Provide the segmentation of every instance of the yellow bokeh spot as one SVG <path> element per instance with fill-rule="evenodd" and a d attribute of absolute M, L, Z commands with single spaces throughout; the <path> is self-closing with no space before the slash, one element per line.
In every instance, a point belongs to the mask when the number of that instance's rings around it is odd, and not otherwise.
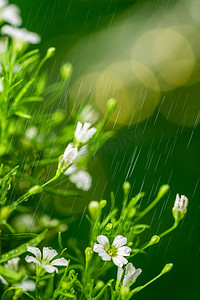
<path fill-rule="evenodd" d="M 191 75 L 194 67 L 195 62 L 195 58 L 192 49 L 188 40 L 184 36 L 172 29 L 168 28 L 161 31 L 163 32 L 158 35 L 153 47 L 153 57 L 154 65 L 156 69 L 164 80 L 176 86 L 180 86 L 187 82 Z"/>
<path fill-rule="evenodd" d="M 159 101 L 159 88 L 155 78 L 149 69 L 136 62 L 126 61 L 121 61 L 110 65 L 104 72 L 99 75 L 96 85 L 96 104 L 101 111 L 105 114 L 107 99 L 113 98 L 117 100 L 117 107 L 110 119 L 115 124 L 120 125 L 135 124 L 149 117 L 154 111 Z M 152 83 L 153 89 L 151 86 Z"/>

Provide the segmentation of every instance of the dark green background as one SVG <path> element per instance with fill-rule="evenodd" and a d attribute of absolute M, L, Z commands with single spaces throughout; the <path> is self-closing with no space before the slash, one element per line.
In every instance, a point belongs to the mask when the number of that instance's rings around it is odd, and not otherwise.
<path fill-rule="evenodd" d="M 120 206 L 122 195 L 121 185 L 125 179 L 132 183 L 132 196 L 141 190 L 146 192 L 146 196 L 142 202 L 142 207 L 155 196 L 161 184 L 168 183 L 171 187 L 170 193 L 160 202 L 155 211 L 149 214 L 144 220 L 148 224 L 153 224 L 147 237 L 160 233 L 171 225 L 173 221 L 171 210 L 177 192 L 189 196 L 189 206 L 187 215 L 177 230 L 161 241 L 159 245 L 152 247 L 146 256 L 140 254 L 135 258 L 134 265 L 143 269 L 143 273 L 138 280 L 137 284 L 143 284 L 158 274 L 166 263 L 173 262 L 175 267 L 171 272 L 163 277 L 140 293 L 136 295 L 134 299 L 184 299 L 199 299 L 200 295 L 199 288 L 200 276 L 199 272 L 200 262 L 200 240 L 199 236 L 200 228 L 199 214 L 200 210 L 199 202 L 200 154 L 200 145 L 199 140 L 200 129 L 198 124 L 194 127 L 185 128 L 169 122 L 157 110 L 151 118 L 129 129 L 123 128 L 117 132 L 116 136 L 106 144 L 98 154 L 101 160 L 107 175 L 107 183 L 103 198 L 108 199 L 110 190 L 115 190 L 117 200 Z M 19 0 L 14 2 L 20 6 L 24 22 L 23 26 L 42 35 L 42 42 L 40 46 L 44 52 L 48 46 L 57 46 L 57 55 L 53 62 L 55 66 L 52 77 L 56 78 L 56 73 L 67 56 L 68 51 L 86 34 L 97 31 L 102 28 L 106 28 L 112 19 L 113 24 L 119 17 L 121 12 L 135 3 L 135 7 L 142 5 L 146 5 L 146 1 L 100 0 L 81 1 L 75 0 Z M 147 1 L 153 3 L 147 15 L 153 19 L 153 13 L 157 6 L 166 4 L 167 1 Z M 183 90 L 185 94 L 191 91 L 195 94 L 199 94 L 199 84 Z M 192 98 L 189 98 L 188 106 L 193 106 Z M 170 93 L 165 93 L 166 97 L 170 97 Z M 168 5 L 176 3 L 169 1 Z"/>

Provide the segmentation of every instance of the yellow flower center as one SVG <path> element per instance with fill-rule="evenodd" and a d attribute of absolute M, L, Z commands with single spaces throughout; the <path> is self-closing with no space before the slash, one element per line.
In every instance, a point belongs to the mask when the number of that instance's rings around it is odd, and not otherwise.
<path fill-rule="evenodd" d="M 104 249 L 107 254 L 111 257 L 113 257 L 117 256 L 117 248 L 116 250 L 115 246 L 107 244 Z"/>

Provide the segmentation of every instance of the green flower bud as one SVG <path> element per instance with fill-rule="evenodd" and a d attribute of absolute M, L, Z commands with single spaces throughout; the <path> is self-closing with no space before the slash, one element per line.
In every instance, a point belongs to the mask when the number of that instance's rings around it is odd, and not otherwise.
<path fill-rule="evenodd" d="M 120 292 L 122 299 L 125 299 L 129 296 L 130 290 L 129 286 L 124 285 L 124 286 L 121 287 Z"/>
<path fill-rule="evenodd" d="M 27 193 L 30 194 L 34 194 L 32 195 L 36 194 L 41 193 L 43 189 L 42 188 L 41 186 L 37 185 L 29 189 Z"/>
<path fill-rule="evenodd" d="M 93 251 L 91 247 L 87 247 L 85 250 L 85 255 L 86 263 L 90 263 L 88 262 L 91 260 L 93 253 Z"/>
<path fill-rule="evenodd" d="M 47 51 L 46 57 L 48 58 L 52 57 L 55 53 L 55 49 L 56 51 L 55 47 L 50 47 Z"/>
<path fill-rule="evenodd" d="M 108 223 L 105 228 L 106 231 L 109 231 L 113 229 L 113 224 L 112 223 Z"/>
<path fill-rule="evenodd" d="M 100 203 L 100 208 L 104 208 L 107 204 L 107 201 L 105 200 L 101 200 Z"/>
<path fill-rule="evenodd" d="M 160 239 L 160 237 L 156 235 L 154 235 L 151 239 L 149 243 L 149 245 L 151 245 L 159 243 Z"/>
<path fill-rule="evenodd" d="M 100 205 L 101 204 L 97 201 L 91 201 L 88 206 L 88 208 L 90 215 L 92 219 L 93 220 L 95 221 L 97 219 L 99 211 Z"/>
<path fill-rule="evenodd" d="M 72 70 L 72 65 L 69 63 L 65 63 L 61 68 L 61 77 L 62 79 L 67 81 L 68 80 L 69 80 L 72 74 L 73 68 Z"/>
<path fill-rule="evenodd" d="M 63 290 L 67 289 L 68 285 L 68 283 L 64 281 L 63 281 L 61 285 Z"/>
<path fill-rule="evenodd" d="M 104 287 L 105 283 L 102 281 L 98 281 L 96 285 L 97 290 L 98 289 L 102 289 Z"/>
<path fill-rule="evenodd" d="M 124 194 L 128 194 L 130 190 L 131 186 L 129 182 L 124 182 L 123 186 Z"/>
<path fill-rule="evenodd" d="M 130 209 L 128 214 L 128 218 L 132 218 L 136 213 L 137 212 L 136 207 L 135 209 L 134 207 Z"/>
<path fill-rule="evenodd" d="M 170 271 L 171 271 L 172 267 L 173 269 L 173 264 L 171 263 L 167 264 L 166 264 L 163 269 L 162 268 L 161 274 L 164 274 Z"/>
<path fill-rule="evenodd" d="M 115 99 L 112 98 L 108 100 L 107 105 L 107 112 L 110 114 L 113 112 L 116 107 L 116 103 L 117 103 Z"/>
<path fill-rule="evenodd" d="M 12 211 L 9 207 L 10 206 L 5 206 L 1 208 L 0 211 L 0 216 L 1 222 L 2 220 L 7 221 L 7 220 L 10 215 Z"/>
<path fill-rule="evenodd" d="M 162 197 L 169 191 L 170 187 L 170 186 L 166 184 L 167 185 L 162 185 L 159 190 L 158 192 L 158 196 L 157 197 L 161 198 Z"/>

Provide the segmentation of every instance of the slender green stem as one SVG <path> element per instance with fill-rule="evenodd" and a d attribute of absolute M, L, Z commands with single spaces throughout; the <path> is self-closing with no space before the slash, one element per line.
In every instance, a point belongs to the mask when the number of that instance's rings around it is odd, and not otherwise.
<path fill-rule="evenodd" d="M 160 233 L 159 237 L 162 237 L 166 235 L 175 229 L 176 229 L 179 223 L 180 222 L 175 221 L 174 225 L 165 231 L 161 234 Z"/>

